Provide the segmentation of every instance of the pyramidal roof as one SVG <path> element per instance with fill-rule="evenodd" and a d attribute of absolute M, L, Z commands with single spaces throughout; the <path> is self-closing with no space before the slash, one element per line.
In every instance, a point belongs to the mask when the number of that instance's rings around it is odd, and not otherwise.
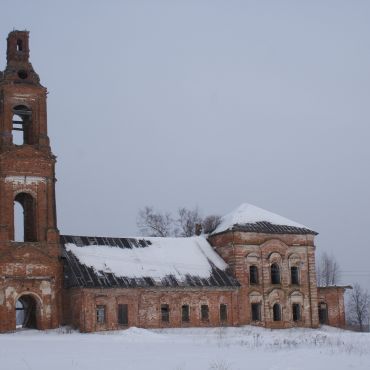
<path fill-rule="evenodd" d="M 212 234 L 218 234 L 230 230 L 234 230 L 250 232 L 289 234 L 317 234 L 316 232 L 303 225 L 276 214 L 271 212 L 247 203 L 243 203 L 232 212 L 222 217 L 220 225 L 215 230 Z"/>

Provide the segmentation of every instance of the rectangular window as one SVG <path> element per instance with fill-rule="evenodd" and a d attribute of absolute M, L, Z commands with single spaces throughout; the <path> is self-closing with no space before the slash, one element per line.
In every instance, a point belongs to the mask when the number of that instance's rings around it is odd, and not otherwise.
<path fill-rule="evenodd" d="M 227 322 L 227 305 L 225 304 L 220 304 L 220 321 L 224 323 L 225 322 Z"/>
<path fill-rule="evenodd" d="M 161 307 L 161 321 L 164 322 L 169 322 L 170 313 L 169 306 L 168 304 L 162 304 Z"/>
<path fill-rule="evenodd" d="M 188 322 L 190 321 L 189 306 L 190 305 L 183 305 L 182 308 L 182 322 Z"/>
<path fill-rule="evenodd" d="M 96 308 L 96 322 L 99 324 L 104 324 L 105 322 L 105 305 L 97 305 Z"/>
<path fill-rule="evenodd" d="M 209 319 L 209 306 L 207 305 L 201 305 L 201 320 L 204 321 L 208 321 Z"/>
<path fill-rule="evenodd" d="M 293 320 L 293 321 L 297 322 L 295 321 L 300 321 L 301 319 L 301 308 L 299 304 L 294 303 L 292 306 Z"/>
<path fill-rule="evenodd" d="M 252 321 L 261 321 L 261 304 L 259 303 L 252 303 L 251 306 L 252 317 Z"/>
<path fill-rule="evenodd" d="M 291 267 L 291 284 L 298 285 L 299 285 L 299 271 L 298 267 Z"/>
<path fill-rule="evenodd" d="M 119 304 L 118 307 L 118 323 L 121 325 L 123 325 L 127 326 L 128 324 L 128 305 L 126 304 Z"/>

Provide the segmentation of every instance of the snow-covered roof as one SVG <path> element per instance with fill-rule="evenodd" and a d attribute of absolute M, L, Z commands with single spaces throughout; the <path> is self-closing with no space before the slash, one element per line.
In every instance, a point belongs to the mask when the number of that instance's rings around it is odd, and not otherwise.
<path fill-rule="evenodd" d="M 65 235 L 60 237 L 64 248 L 64 255 L 66 259 L 67 275 L 67 286 L 102 286 L 112 287 L 165 286 L 238 286 L 237 281 L 226 271 L 228 266 L 203 237 L 181 238 L 113 238 L 70 236 Z"/>
<path fill-rule="evenodd" d="M 216 234 L 230 230 L 237 230 L 249 232 L 276 233 L 283 234 L 281 233 L 298 234 L 317 234 L 315 231 L 311 230 L 305 226 L 281 216 L 247 203 L 242 204 L 230 213 L 222 217 L 220 225 L 215 230 L 212 234 Z"/>

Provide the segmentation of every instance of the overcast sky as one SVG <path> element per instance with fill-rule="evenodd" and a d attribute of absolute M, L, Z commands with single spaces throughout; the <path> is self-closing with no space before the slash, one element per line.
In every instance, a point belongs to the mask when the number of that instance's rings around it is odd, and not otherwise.
<path fill-rule="evenodd" d="M 0 49 L 1 70 L 5 67 L 7 33 L 14 29 L 30 30 L 31 61 L 48 91 L 48 124 L 53 152 L 57 155 L 57 198 L 58 226 L 61 233 L 120 236 L 137 235 L 136 219 L 138 210 L 148 204 L 162 210 L 175 211 L 179 206 L 198 207 L 205 213 L 225 214 L 243 202 L 248 202 L 307 225 L 320 233 L 317 242 L 318 251 L 334 253 L 344 271 L 342 283 L 360 280 L 370 285 L 369 252 L 370 210 L 370 127 L 370 2 L 358 0 L 308 1 L 169 1 L 19 1 L 1 0 Z"/>

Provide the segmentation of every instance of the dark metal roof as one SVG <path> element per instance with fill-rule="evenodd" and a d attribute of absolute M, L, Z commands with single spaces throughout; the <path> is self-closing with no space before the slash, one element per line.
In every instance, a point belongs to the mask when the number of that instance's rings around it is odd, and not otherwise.
<path fill-rule="evenodd" d="M 102 245 L 120 248 L 146 248 L 151 246 L 150 240 L 134 238 L 121 238 L 99 237 L 61 235 L 60 240 L 63 247 L 64 273 L 64 281 L 65 287 L 104 288 L 126 288 L 183 287 L 224 288 L 235 288 L 240 286 L 239 282 L 233 277 L 229 271 L 225 271 L 218 268 L 210 261 L 211 273 L 209 278 L 201 278 L 197 276 L 186 275 L 184 280 L 180 281 L 173 275 L 168 275 L 159 282 L 149 277 L 144 276 L 137 278 L 118 276 L 102 271 L 96 271 L 91 267 L 81 263 L 75 255 L 71 251 L 67 251 L 64 245 L 70 243 L 82 248 L 85 246 L 96 245 Z"/>
<path fill-rule="evenodd" d="M 276 225 L 266 221 L 260 221 L 260 222 L 241 224 L 236 224 L 232 226 L 233 227 L 212 235 L 225 233 L 231 231 L 253 232 L 258 233 L 281 234 L 306 234 L 317 235 L 318 233 L 312 230 L 306 228 L 284 225 Z"/>

